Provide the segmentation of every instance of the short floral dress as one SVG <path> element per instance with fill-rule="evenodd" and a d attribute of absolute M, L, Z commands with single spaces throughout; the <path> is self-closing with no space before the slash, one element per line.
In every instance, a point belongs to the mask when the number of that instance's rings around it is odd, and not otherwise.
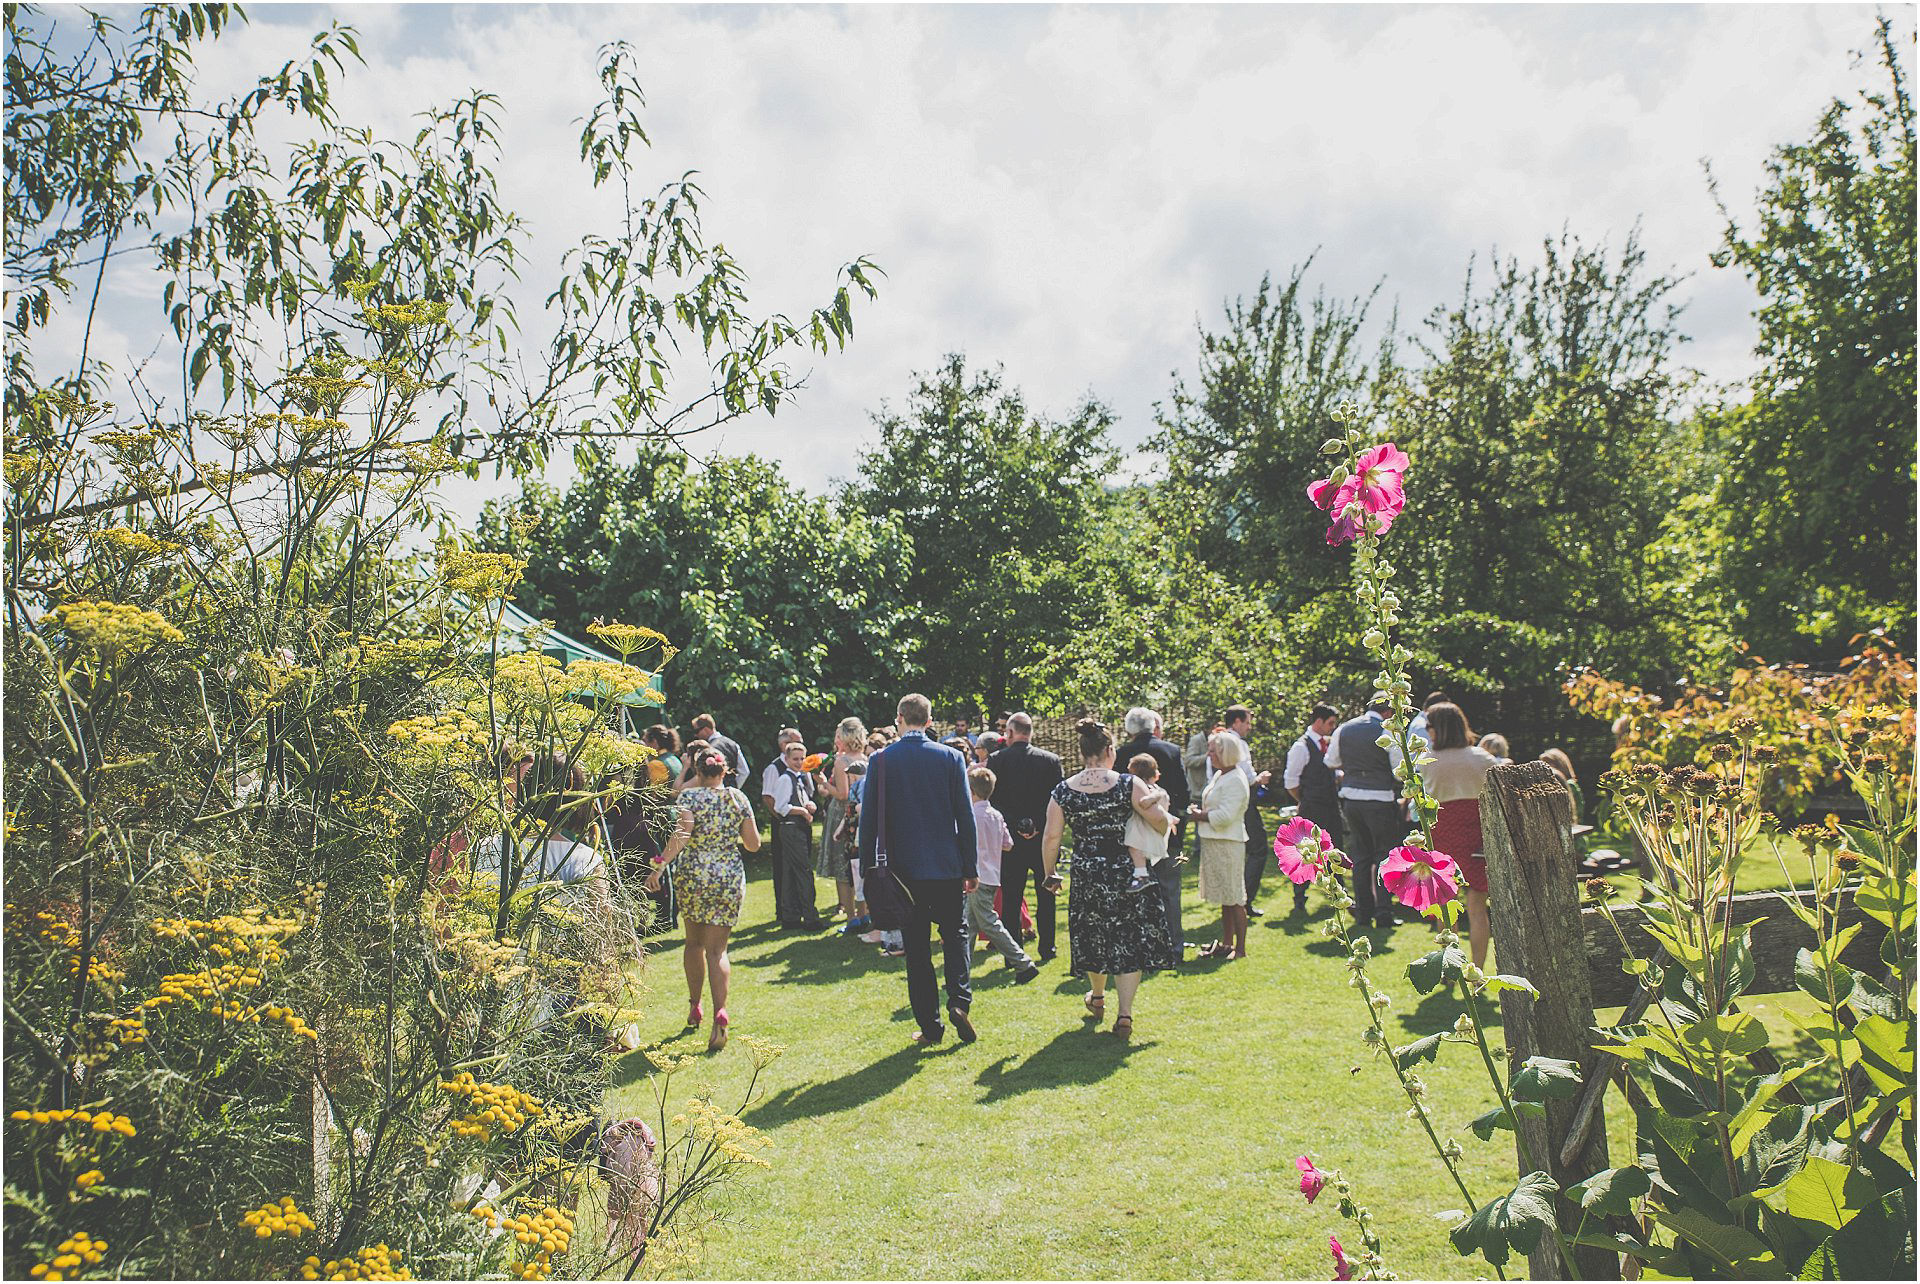
<path fill-rule="evenodd" d="M 678 797 L 678 808 L 693 817 L 693 833 L 672 866 L 680 910 L 685 919 L 695 924 L 734 927 L 738 921 L 745 892 L 745 872 L 739 845 L 740 822 L 752 813 L 746 797 L 737 789 L 700 787 L 684 790 Z"/>
<path fill-rule="evenodd" d="M 1096 793 L 1079 792 L 1063 781 L 1054 788 L 1051 799 L 1059 805 L 1074 837 L 1068 907 L 1071 972 L 1078 974 L 1117 974 L 1173 967 L 1179 962 L 1168 930 L 1162 898 L 1156 893 L 1127 891 L 1133 868 L 1123 840 L 1128 820 L 1134 814 L 1130 797 L 1135 778 L 1122 772 L 1112 788 Z"/>
<path fill-rule="evenodd" d="M 818 850 L 815 871 L 820 878 L 844 882 L 852 881 L 850 862 L 854 855 L 855 837 L 847 823 L 851 801 L 829 796 L 824 809 L 823 837 Z M 862 755 L 850 762 L 846 768 L 849 783 L 864 776 L 867 759 Z"/>

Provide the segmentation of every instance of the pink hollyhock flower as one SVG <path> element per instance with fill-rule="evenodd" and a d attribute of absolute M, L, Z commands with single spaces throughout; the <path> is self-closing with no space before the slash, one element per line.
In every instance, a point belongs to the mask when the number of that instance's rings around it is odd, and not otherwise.
<path fill-rule="evenodd" d="M 1352 1279 L 1352 1268 L 1337 1238 L 1330 1235 L 1329 1243 L 1334 1262 L 1336 1273 L 1334 1280 L 1339 1281 L 1344 1281 Z"/>
<path fill-rule="evenodd" d="M 1301 1172 L 1300 1188 L 1307 1201 L 1311 1204 L 1326 1184 L 1326 1179 L 1307 1156 L 1303 1155 L 1296 1158 L 1296 1167 Z"/>
<path fill-rule="evenodd" d="M 1323 511 L 1329 511 L 1332 507 L 1333 497 L 1337 489 L 1330 477 L 1314 481 L 1308 488 L 1307 493 L 1310 500 L 1315 506 Z"/>
<path fill-rule="evenodd" d="M 1319 827 L 1305 818 L 1296 818 L 1281 826 L 1274 839 L 1274 847 L 1280 871 L 1297 884 L 1311 883 L 1327 862 L 1332 849 L 1331 838 Z"/>
<path fill-rule="evenodd" d="M 1451 856 L 1409 845 L 1392 849 L 1380 867 L 1381 877 L 1389 893 L 1402 903 L 1425 915 L 1458 897 L 1458 866 Z"/>
<path fill-rule="evenodd" d="M 1343 483 L 1333 500 L 1333 507 L 1341 508 L 1357 499 L 1369 513 L 1398 513 L 1405 505 L 1404 476 L 1409 463 L 1408 457 L 1392 443 L 1385 443 L 1369 450 L 1359 457 L 1356 472 Z"/>

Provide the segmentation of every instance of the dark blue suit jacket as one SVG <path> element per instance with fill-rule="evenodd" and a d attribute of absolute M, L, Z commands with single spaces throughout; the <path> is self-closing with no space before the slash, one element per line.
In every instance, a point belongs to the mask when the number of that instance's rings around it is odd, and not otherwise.
<path fill-rule="evenodd" d="M 865 780 L 860 818 L 860 856 L 863 873 L 873 870 L 882 816 L 886 827 L 885 844 L 890 869 L 899 876 L 920 880 L 977 878 L 976 834 L 964 759 L 957 751 L 932 742 L 920 732 L 909 732 L 871 758 Z"/>

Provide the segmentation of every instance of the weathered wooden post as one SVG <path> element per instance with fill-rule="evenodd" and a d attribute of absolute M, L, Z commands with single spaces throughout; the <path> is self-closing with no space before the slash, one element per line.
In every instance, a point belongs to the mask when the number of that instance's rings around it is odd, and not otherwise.
<path fill-rule="evenodd" d="M 1604 1058 L 1592 1050 L 1592 987 L 1582 931 L 1577 856 L 1572 842 L 1572 798 L 1559 776 L 1543 762 L 1499 766 L 1489 772 L 1481 795 L 1481 815 L 1489 881 L 1489 910 L 1498 971 L 1525 976 L 1539 991 L 1539 999 L 1514 989 L 1502 993 L 1501 1005 L 1510 1069 L 1536 1054 L 1578 1062 L 1584 1080 L 1605 1072 Z M 1562 1162 L 1560 1148 L 1578 1109 L 1575 1098 L 1548 1101 L 1544 1119 L 1523 1116 L 1515 1121 L 1520 1147 L 1538 1169 L 1544 1169 L 1563 1189 L 1609 1166 L 1605 1128 L 1597 1117 L 1573 1163 Z M 1574 1258 L 1583 1279 L 1619 1279 L 1619 1256 L 1601 1249 L 1577 1249 Z M 1529 1259 L 1532 1279 L 1565 1279 L 1566 1270 L 1553 1243 L 1545 1237 Z M 1563 1225 L 1570 1234 L 1579 1222 L 1577 1207 L 1563 1199 L 1557 1204 Z"/>

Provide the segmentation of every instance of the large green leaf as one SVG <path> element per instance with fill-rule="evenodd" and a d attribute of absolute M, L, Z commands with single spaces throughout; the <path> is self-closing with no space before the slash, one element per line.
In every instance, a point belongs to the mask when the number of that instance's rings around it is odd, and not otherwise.
<path fill-rule="evenodd" d="M 1796 952 L 1793 973 L 1796 986 L 1824 1005 L 1835 1006 L 1845 1001 L 1852 991 L 1855 975 L 1852 969 L 1843 965 L 1833 966 L 1831 979 L 1824 967 L 1822 957 L 1803 946 Z"/>
<path fill-rule="evenodd" d="M 1504 1266 L 1509 1259 L 1509 1248 L 1529 1254 L 1539 1244 L 1542 1233 L 1554 1227 L 1553 1197 L 1558 1190 L 1557 1184 L 1545 1172 L 1532 1172 L 1522 1177 L 1512 1191 L 1482 1205 L 1471 1219 L 1450 1231 L 1450 1238 L 1457 1251 L 1463 1254 L 1479 1251 L 1493 1266 Z"/>
<path fill-rule="evenodd" d="M 1516 1102 L 1543 1102 L 1551 1098 L 1565 1098 L 1573 1096 L 1579 1089 L 1581 1078 L 1580 1066 L 1572 1060 L 1540 1056 L 1528 1058 L 1513 1074 L 1510 1086 L 1511 1095 Z"/>
<path fill-rule="evenodd" d="M 1901 1014 L 1901 1005 L 1892 992 L 1868 974 L 1855 972 L 1852 989 L 1846 1002 L 1860 1016 L 1882 1016 L 1898 1020 Z"/>
<path fill-rule="evenodd" d="M 1878 1196 L 1873 1184 L 1865 1174 L 1825 1158 L 1813 1155 L 1802 1168 L 1784 1183 L 1755 1193 L 1772 1207 L 1798 1219 L 1838 1229 Z"/>
<path fill-rule="evenodd" d="M 1864 1210 L 1818 1247 L 1799 1271 L 1799 1279 L 1868 1279 L 1901 1280 L 1915 1278 L 1916 1259 L 1913 1223 L 1905 1190 L 1894 1190 Z"/>
<path fill-rule="evenodd" d="M 1393 1050 L 1394 1059 L 1399 1068 L 1404 1071 L 1420 1061 L 1432 1062 L 1435 1058 L 1439 1047 L 1447 1032 L 1443 1032 L 1425 1036 L 1409 1044 L 1398 1047 Z"/>
<path fill-rule="evenodd" d="M 1733 1153 L 1738 1157 L 1745 1153 L 1748 1142 L 1764 1125 L 1768 1117 L 1764 1111 L 1780 1091 L 1811 1069 L 1826 1063 L 1826 1057 L 1819 1057 L 1758 1078 L 1747 1086 L 1747 1098 L 1728 1126 Z"/>
<path fill-rule="evenodd" d="M 1700 1054 L 1713 1057 L 1745 1057 L 1768 1045 L 1768 1035 L 1764 1025 L 1749 1012 L 1724 1014 L 1689 1023 L 1680 1027 L 1678 1034 L 1683 1043 Z"/>
<path fill-rule="evenodd" d="M 1481 1141 L 1490 1141 L 1495 1130 L 1515 1131 L 1515 1121 L 1504 1107 L 1497 1107 L 1472 1120 L 1469 1127 Z"/>
<path fill-rule="evenodd" d="M 1651 1180 L 1646 1171 L 1636 1166 L 1603 1170 L 1568 1188 L 1567 1195 L 1578 1203 L 1585 1212 L 1593 1216 L 1630 1216 L 1633 1212 L 1633 1200 L 1647 1195 L 1651 1189 Z"/>
<path fill-rule="evenodd" d="M 1456 946 L 1446 946 L 1434 950 L 1409 964 L 1407 970 L 1409 980 L 1419 994 L 1429 994 L 1442 985 L 1459 980 L 1468 961 L 1467 956 Z"/>
<path fill-rule="evenodd" d="M 1670 1192 L 1680 1204 L 1719 1213 L 1721 1220 L 1732 1220 L 1725 1203 L 1729 1195 L 1725 1173 L 1713 1146 L 1700 1143 L 1704 1133 L 1698 1125 L 1654 1108 L 1638 1111 L 1639 1162 L 1661 1187 Z"/>
<path fill-rule="evenodd" d="M 1744 1276 L 1758 1275 L 1775 1278 L 1785 1278 L 1786 1270 L 1775 1265 L 1773 1252 L 1763 1241 L 1737 1225 L 1717 1220 L 1701 1210 L 1690 1207 L 1656 1209 L 1654 1215 L 1658 1222 L 1710 1258 L 1727 1272 Z"/>
<path fill-rule="evenodd" d="M 1880 1090 L 1887 1093 L 1912 1092 L 1914 1067 L 1913 1026 L 1912 1021 L 1897 1021 L 1875 1014 L 1859 1022 L 1852 1031 L 1863 1052 L 1862 1067 Z"/>

